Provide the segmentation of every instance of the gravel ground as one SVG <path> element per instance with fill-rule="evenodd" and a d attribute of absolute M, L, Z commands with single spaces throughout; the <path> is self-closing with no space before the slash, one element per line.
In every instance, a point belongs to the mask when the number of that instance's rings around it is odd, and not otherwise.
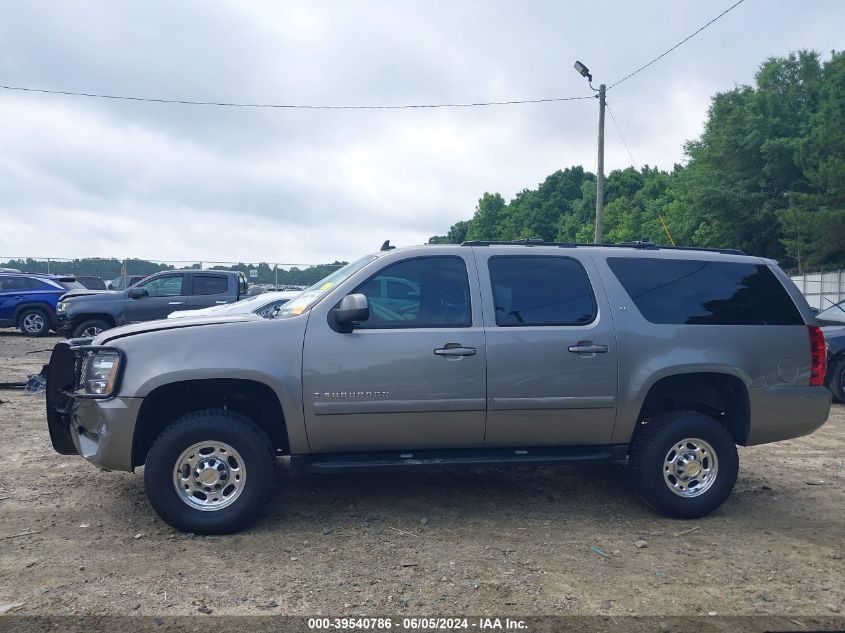
<path fill-rule="evenodd" d="M 810 437 L 740 450 L 741 472 L 732 498 L 714 515 L 694 522 L 676 522 L 654 514 L 636 499 L 622 466 L 338 475 L 299 475 L 280 467 L 277 490 L 263 518 L 249 532 L 227 537 L 194 537 L 177 533 L 158 520 L 147 503 L 140 474 L 100 472 L 79 457 L 55 455 L 47 435 L 43 396 L 28 396 L 18 391 L 0 391 L 3 458 L 0 470 L 0 606 L 18 602 L 16 614 L 138 614 L 172 616 L 210 612 L 216 614 L 456 614 L 465 613 L 597 615 L 729 615 L 838 616 L 845 614 L 845 406 L 834 406 L 829 423 Z M 0 381 L 20 380 L 40 369 L 57 338 L 28 339 L 11 330 L 0 330 Z"/>

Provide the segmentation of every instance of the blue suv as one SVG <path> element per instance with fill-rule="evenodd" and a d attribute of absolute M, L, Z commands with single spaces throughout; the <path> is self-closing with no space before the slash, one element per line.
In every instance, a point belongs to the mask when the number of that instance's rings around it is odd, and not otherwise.
<path fill-rule="evenodd" d="M 73 276 L 21 273 L 2 273 L 0 275 L 0 327 L 18 327 L 23 334 L 33 336 L 45 336 L 56 325 L 56 306 L 60 297 L 69 290 L 85 289 Z"/>

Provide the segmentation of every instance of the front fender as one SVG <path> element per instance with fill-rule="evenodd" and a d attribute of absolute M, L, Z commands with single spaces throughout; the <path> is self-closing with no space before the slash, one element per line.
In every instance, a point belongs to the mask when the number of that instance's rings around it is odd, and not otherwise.
<path fill-rule="evenodd" d="M 249 380 L 266 385 L 279 399 L 285 419 L 291 451 L 295 453 L 308 453 L 308 445 L 304 422 L 302 398 L 302 347 L 304 338 L 306 317 L 280 320 L 262 319 L 141 332 L 116 338 L 110 344 L 125 350 L 126 362 L 120 390 L 120 396 L 144 398 L 158 387 L 176 382 L 220 378 Z"/>

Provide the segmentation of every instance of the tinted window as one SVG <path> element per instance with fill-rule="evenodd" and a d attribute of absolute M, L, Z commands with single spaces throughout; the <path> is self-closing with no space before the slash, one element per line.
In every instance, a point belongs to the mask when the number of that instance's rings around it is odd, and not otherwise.
<path fill-rule="evenodd" d="M 664 324 L 761 325 L 792 325 L 803 324 L 800 314 L 782 285 L 768 267 L 763 264 L 646 258 L 608 258 L 607 263 L 643 316 L 650 322 Z"/>
<path fill-rule="evenodd" d="M 10 291 L 19 290 L 25 290 L 30 288 L 27 278 L 16 276 L 0 276 L 0 290 Z"/>
<path fill-rule="evenodd" d="M 370 317 L 362 326 L 368 328 L 401 327 L 467 327 L 471 325 L 471 316 L 468 279 L 464 260 L 457 257 L 423 257 L 397 263 L 387 267 L 359 286 L 354 292 L 364 294 L 369 298 Z M 386 288 L 394 285 L 402 290 L 392 297 Z"/>
<path fill-rule="evenodd" d="M 228 287 L 228 277 L 217 275 L 201 275 L 195 274 L 193 278 L 193 295 L 211 295 L 225 293 Z"/>
<path fill-rule="evenodd" d="M 183 279 L 182 275 L 171 275 L 167 276 L 159 277 L 138 285 L 140 287 L 146 289 L 150 297 L 174 296 L 178 296 L 182 294 L 182 287 Z"/>
<path fill-rule="evenodd" d="M 499 326 L 584 325 L 593 321 L 596 313 L 595 302 L 591 284 L 581 264 L 575 260 L 566 257 L 522 256 L 491 257 L 488 263 L 495 305 L 496 322 Z"/>

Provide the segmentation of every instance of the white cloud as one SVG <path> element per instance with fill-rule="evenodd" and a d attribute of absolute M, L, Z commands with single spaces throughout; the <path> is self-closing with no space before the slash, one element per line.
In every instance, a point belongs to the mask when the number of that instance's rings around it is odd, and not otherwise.
<path fill-rule="evenodd" d="M 0 255 L 145 257 L 172 260 L 262 260 L 301 263 L 353 258 L 389 239 L 398 244 L 418 243 L 470 214 L 483 191 L 498 191 L 508 197 L 543 180 L 551 171 L 580 163 L 592 171 L 595 158 L 596 104 L 593 100 L 482 109 L 377 111 L 300 111 L 176 106 L 0 92 Z M 540 0 L 518 3 L 377 0 L 342 2 L 115 3 L 104 1 L 39 3 L 9 0 L 0 23 L 0 79 L 10 85 L 205 100 L 341 104 L 444 102 L 579 95 L 590 91 L 570 66 L 576 57 L 591 66 L 597 82 L 611 83 L 710 19 L 721 8 L 710 3 L 611 2 L 601 6 Z M 682 159 L 682 142 L 699 135 L 711 94 L 750 81 L 763 58 L 802 46 L 827 51 L 841 45 L 842 2 L 826 0 L 813 3 L 747 3 L 657 64 L 609 92 L 607 97 L 637 162 L 669 169 Z M 631 160 L 608 119 L 606 169 L 625 167 Z"/>

